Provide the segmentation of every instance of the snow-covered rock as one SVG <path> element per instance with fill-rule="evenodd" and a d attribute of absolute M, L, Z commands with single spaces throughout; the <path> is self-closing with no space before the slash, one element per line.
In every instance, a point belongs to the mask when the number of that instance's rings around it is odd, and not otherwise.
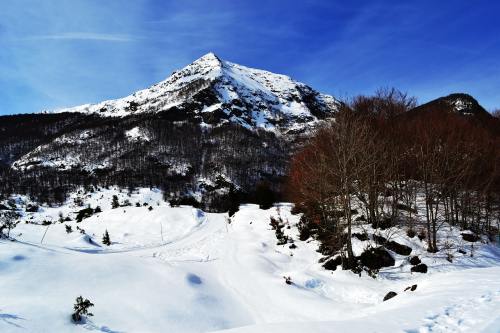
<path fill-rule="evenodd" d="M 148 135 L 145 130 L 139 127 L 135 127 L 125 132 L 125 134 L 129 140 L 134 141 L 140 141 L 149 142 L 150 140 L 149 136 Z"/>

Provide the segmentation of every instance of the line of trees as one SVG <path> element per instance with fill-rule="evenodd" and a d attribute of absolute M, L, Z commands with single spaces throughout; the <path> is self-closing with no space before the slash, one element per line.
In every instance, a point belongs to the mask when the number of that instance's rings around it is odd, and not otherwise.
<path fill-rule="evenodd" d="M 353 223 L 353 213 L 362 210 L 364 219 L 376 228 L 403 223 L 410 229 L 421 219 L 425 228 L 429 252 L 439 251 L 438 232 L 444 223 L 478 232 L 491 232 L 500 218 L 500 141 L 497 135 L 489 131 L 479 123 L 440 105 L 430 106 L 423 112 L 407 112 L 416 106 L 415 99 L 395 89 L 378 91 L 374 96 L 359 96 L 342 105 L 335 119 L 318 130 L 316 134 L 293 158 L 290 169 L 288 191 L 299 209 L 304 213 L 302 227 L 308 234 L 312 229 L 323 242 L 322 248 L 329 252 L 339 251 L 345 258 L 345 266 L 352 267 L 355 262 L 351 242 L 351 230 Z"/>

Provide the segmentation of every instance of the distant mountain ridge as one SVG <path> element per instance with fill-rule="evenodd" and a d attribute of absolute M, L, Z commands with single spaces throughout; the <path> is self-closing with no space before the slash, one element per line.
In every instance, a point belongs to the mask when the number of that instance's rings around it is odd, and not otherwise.
<path fill-rule="evenodd" d="M 445 110 L 459 114 L 465 116 L 472 116 L 489 118 L 492 117 L 490 113 L 483 108 L 476 99 L 474 99 L 471 95 L 463 93 L 454 93 L 447 96 L 441 97 L 416 107 L 412 112 L 416 112 L 428 110 L 433 109 L 438 109 Z"/>
<path fill-rule="evenodd" d="M 455 114 L 466 119 L 482 128 L 486 129 L 495 134 L 500 135 L 500 119 L 496 118 L 480 105 L 476 99 L 470 95 L 465 93 L 454 93 L 446 96 L 441 97 L 418 106 L 407 113 L 409 114 L 403 115 L 405 119 L 409 120 L 416 117 L 422 117 L 429 114 L 438 113 L 446 113 Z"/>

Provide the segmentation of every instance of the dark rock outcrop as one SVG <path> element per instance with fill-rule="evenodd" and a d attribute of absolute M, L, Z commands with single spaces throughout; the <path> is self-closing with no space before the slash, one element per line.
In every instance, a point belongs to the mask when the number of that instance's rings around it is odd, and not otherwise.
<path fill-rule="evenodd" d="M 386 241 L 388 240 L 384 237 L 379 235 L 374 234 L 373 237 L 376 243 L 382 245 L 386 248 L 400 255 L 404 255 L 406 256 L 411 254 L 412 250 L 409 246 L 404 245 L 391 240 L 392 241 Z"/>
<path fill-rule="evenodd" d="M 391 241 L 386 244 L 386 247 L 391 250 L 400 255 L 402 255 L 407 256 L 411 254 L 412 250 L 410 247 L 396 242 L 395 241 Z"/>
<path fill-rule="evenodd" d="M 422 263 L 411 268 L 411 272 L 427 273 L 428 269 L 427 265 Z"/>
<path fill-rule="evenodd" d="M 391 218 L 383 218 L 382 220 L 378 221 L 372 223 L 372 227 L 375 229 L 380 228 L 378 229 L 384 230 L 389 228 L 393 226 L 393 222 Z"/>
<path fill-rule="evenodd" d="M 389 291 L 383 299 L 383 301 L 386 301 L 398 295 L 396 294 L 398 293 L 391 291 L 390 292 Z"/>
<path fill-rule="evenodd" d="M 323 266 L 325 269 L 335 271 L 339 265 L 342 265 L 342 260 L 341 256 L 338 256 L 333 259 L 328 260 Z"/>
<path fill-rule="evenodd" d="M 417 289 L 417 284 L 410 286 L 404 289 L 406 290 L 403 291 L 409 291 L 407 290 L 414 291 Z"/>
<path fill-rule="evenodd" d="M 383 247 L 379 247 L 373 248 L 368 249 L 362 253 L 359 259 L 362 265 L 370 269 L 380 269 L 386 267 L 394 266 L 395 262 L 394 258 L 392 257 L 390 253 L 386 251 Z"/>
<path fill-rule="evenodd" d="M 416 265 L 420 264 L 421 262 L 420 258 L 417 256 L 412 256 L 409 261 L 411 265 L 415 266 Z"/>
<path fill-rule="evenodd" d="M 365 233 L 352 233 L 352 237 L 356 238 L 361 241 L 367 241 L 369 238 L 367 234 Z"/>
<path fill-rule="evenodd" d="M 476 242 L 480 240 L 480 237 L 475 234 L 471 233 L 463 233 L 461 234 L 463 239 L 464 240 L 468 242 Z"/>

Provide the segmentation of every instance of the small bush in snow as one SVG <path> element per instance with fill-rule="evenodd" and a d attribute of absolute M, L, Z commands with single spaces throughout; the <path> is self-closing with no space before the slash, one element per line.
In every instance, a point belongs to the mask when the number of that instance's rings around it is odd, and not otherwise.
<path fill-rule="evenodd" d="M 453 243 L 448 237 L 442 244 L 442 249 L 446 254 L 446 258 L 451 264 L 453 261 L 454 257 L 453 253 L 455 248 Z"/>
<path fill-rule="evenodd" d="M 93 314 L 88 311 L 90 307 L 92 307 L 95 305 L 87 299 L 85 299 L 81 296 L 78 296 L 74 305 L 74 312 L 72 315 L 72 319 L 74 323 L 81 323 L 85 316 L 93 316 Z"/>
<path fill-rule="evenodd" d="M 0 213 L 0 238 L 10 238 L 10 233 L 13 228 L 20 222 L 15 220 L 20 216 L 15 212 L 13 211 L 5 211 Z"/>
<path fill-rule="evenodd" d="M 80 207 L 84 205 L 83 199 L 79 197 L 76 197 L 74 200 L 75 205 Z"/>
<path fill-rule="evenodd" d="M 285 235 L 283 231 L 284 225 L 283 221 L 280 216 L 278 219 L 277 219 L 271 216 L 270 219 L 270 223 L 271 227 L 275 230 L 276 237 L 278 241 L 277 245 L 283 245 L 287 243 L 288 241 L 288 236 Z"/>
<path fill-rule="evenodd" d="M 84 219 L 89 217 L 93 215 L 94 211 L 92 208 L 88 207 L 79 211 L 78 212 L 76 217 L 76 221 L 79 222 L 80 222 Z"/>
<path fill-rule="evenodd" d="M 418 235 L 417 235 L 420 240 L 421 241 L 425 240 L 427 237 L 427 231 L 423 228 L 421 228 L 418 233 Z"/>
<path fill-rule="evenodd" d="M 72 227 L 69 225 L 65 225 L 65 229 L 68 234 L 73 232 Z"/>
<path fill-rule="evenodd" d="M 299 239 L 302 241 L 304 241 L 310 238 L 312 234 L 309 223 L 307 223 L 306 218 L 303 216 L 302 216 L 297 226 L 299 231 Z"/>
<path fill-rule="evenodd" d="M 416 232 L 411 226 L 407 231 L 406 233 L 409 238 L 414 238 L 416 236 Z"/>

